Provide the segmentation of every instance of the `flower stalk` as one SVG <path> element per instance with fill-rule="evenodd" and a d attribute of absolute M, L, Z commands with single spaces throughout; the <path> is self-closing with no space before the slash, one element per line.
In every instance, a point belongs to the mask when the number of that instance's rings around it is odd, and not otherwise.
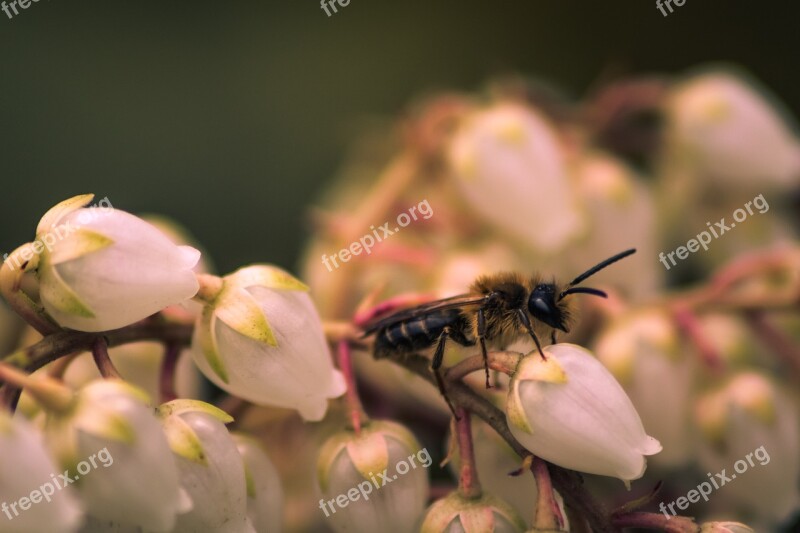
<path fill-rule="evenodd" d="M 356 379 L 353 369 L 351 348 L 346 340 L 340 340 L 337 345 L 337 361 L 339 368 L 343 375 L 347 386 L 345 398 L 352 427 L 356 435 L 360 435 L 362 425 L 366 420 L 366 415 L 358 395 Z"/>
<path fill-rule="evenodd" d="M 460 467 L 458 488 L 459 492 L 464 499 L 479 499 L 482 495 L 482 491 L 476 467 L 473 443 L 472 439 L 471 420 L 469 411 L 459 406 L 455 411 L 456 416 L 454 424 L 459 453 Z"/>

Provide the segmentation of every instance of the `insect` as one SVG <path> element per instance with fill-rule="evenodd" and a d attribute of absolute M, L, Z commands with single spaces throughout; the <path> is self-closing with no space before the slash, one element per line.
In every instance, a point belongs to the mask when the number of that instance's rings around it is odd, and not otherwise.
<path fill-rule="evenodd" d="M 584 294 L 607 297 L 606 293 L 598 289 L 576 286 L 604 268 L 634 253 L 636 249 L 629 249 L 613 256 L 588 269 L 563 287 L 552 281 L 548 282 L 538 275 L 528 277 L 510 272 L 481 276 L 471 285 L 469 293 L 442 299 L 399 311 L 369 323 L 364 328 L 364 337 L 375 334 L 374 357 L 378 359 L 397 354 L 408 354 L 436 346 L 431 365 L 440 391 L 452 410 L 440 371 L 447 342 L 451 340 L 463 346 L 480 345 L 486 376 L 486 387 L 490 389 L 487 344 L 502 349 L 523 336 L 528 335 L 532 338 L 542 358 L 546 358 L 542 350 L 541 338 L 549 339 L 551 343 L 557 343 L 557 331 L 569 332 L 574 316 L 571 295 Z"/>

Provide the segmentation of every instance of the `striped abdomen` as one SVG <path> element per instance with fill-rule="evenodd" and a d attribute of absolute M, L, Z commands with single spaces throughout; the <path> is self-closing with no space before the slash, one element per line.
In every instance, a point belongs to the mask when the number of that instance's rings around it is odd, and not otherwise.
<path fill-rule="evenodd" d="M 463 345 L 471 345 L 475 343 L 466 338 L 465 333 L 468 327 L 468 322 L 457 308 L 432 312 L 418 317 L 406 319 L 387 326 L 378 331 L 376 337 L 374 354 L 376 358 L 384 357 L 391 353 L 409 353 L 431 347 L 435 344 L 446 327 L 449 327 L 451 340 Z"/>

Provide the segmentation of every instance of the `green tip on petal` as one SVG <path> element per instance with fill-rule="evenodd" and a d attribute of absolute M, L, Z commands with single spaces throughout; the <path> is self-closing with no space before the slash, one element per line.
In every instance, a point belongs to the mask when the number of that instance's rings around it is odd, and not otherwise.
<path fill-rule="evenodd" d="M 356 469 L 362 476 L 366 480 L 370 479 L 370 476 L 383 471 L 388 468 L 389 457 L 388 452 L 388 446 L 384 434 L 376 432 L 362 432 L 361 436 L 357 437 L 346 444 L 347 452 Z"/>
<path fill-rule="evenodd" d="M 183 419 L 178 416 L 169 416 L 161 420 L 170 449 L 177 455 L 197 464 L 204 466 L 208 466 L 208 460 L 201 442 L 194 431 Z"/>
<path fill-rule="evenodd" d="M 199 400 L 187 399 L 177 399 L 160 405 L 157 409 L 158 415 L 163 418 L 167 418 L 171 415 L 179 415 L 191 412 L 198 412 L 207 414 L 226 424 L 231 423 L 234 419 L 229 414 L 215 406 Z"/>
<path fill-rule="evenodd" d="M 95 314 L 76 294 L 63 280 L 55 268 L 47 268 L 45 269 L 40 269 L 40 290 L 42 297 L 46 299 L 53 307 L 62 313 L 85 318 L 95 318 Z"/>
<path fill-rule="evenodd" d="M 225 292 L 220 300 L 214 307 L 214 311 L 218 319 L 239 333 L 258 342 L 264 343 L 270 346 L 277 346 L 277 340 L 261 308 L 253 296 L 244 289 L 238 288 Z"/>
<path fill-rule="evenodd" d="M 113 411 L 101 409 L 95 407 L 79 409 L 75 422 L 75 427 L 88 434 L 97 437 L 117 441 L 129 445 L 133 444 L 136 440 L 136 434 L 132 425 L 121 415 Z"/>
<path fill-rule="evenodd" d="M 103 249 L 112 245 L 115 242 L 110 238 L 100 233 L 84 228 L 74 230 L 69 246 L 63 246 L 55 247 L 51 254 L 46 249 L 42 254 L 49 254 L 49 264 L 53 266 L 69 261 L 74 260 Z"/>
<path fill-rule="evenodd" d="M 217 349 L 216 334 L 215 330 L 216 324 L 216 317 L 213 306 L 205 306 L 202 313 L 202 322 L 198 330 L 200 346 L 204 357 L 212 370 L 224 383 L 229 383 L 229 379 L 225 365 Z"/>
<path fill-rule="evenodd" d="M 511 383 L 506 405 L 506 413 L 508 422 L 523 431 L 529 434 L 533 434 L 533 428 L 530 424 L 523 407 L 521 399 L 519 395 L 519 380 L 513 379 Z"/>
<path fill-rule="evenodd" d="M 62 218 L 74 211 L 75 211 L 90 204 L 94 197 L 94 194 L 79 195 L 63 201 L 56 205 L 46 212 L 44 216 L 41 218 L 36 231 L 37 235 L 47 233 L 50 229 L 58 224 Z"/>
<path fill-rule="evenodd" d="M 292 290 L 308 292 L 309 287 L 285 271 L 276 267 L 269 265 L 254 265 L 237 270 L 229 277 L 235 285 L 244 288 L 256 286 L 279 290 Z"/>
<path fill-rule="evenodd" d="M 536 350 L 522 359 L 517 370 L 514 377 L 518 380 L 532 380 L 560 384 L 566 383 L 568 379 L 566 374 L 558 361 L 552 354 L 544 361 Z"/>
<path fill-rule="evenodd" d="M 244 464 L 244 470 L 246 486 L 246 492 L 249 499 L 255 499 L 256 495 L 256 491 L 254 479 L 250 470 L 246 464 Z"/>

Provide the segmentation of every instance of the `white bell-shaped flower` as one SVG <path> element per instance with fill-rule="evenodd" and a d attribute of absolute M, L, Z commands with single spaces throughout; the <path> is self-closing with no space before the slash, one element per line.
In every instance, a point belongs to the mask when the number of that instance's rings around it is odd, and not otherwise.
<path fill-rule="evenodd" d="M 691 163 L 697 171 L 719 183 L 741 187 L 760 193 L 766 187 L 785 187 L 797 184 L 800 173 L 800 144 L 788 125 L 782 109 L 775 104 L 772 97 L 762 93 L 741 76 L 722 71 L 711 71 L 688 79 L 674 89 L 667 107 L 669 133 L 667 137 L 673 155 Z"/>
<path fill-rule="evenodd" d="M 566 175 L 561 147 L 553 129 L 541 115 L 532 109 L 514 103 L 499 103 L 487 109 L 478 111 L 467 118 L 455 135 L 448 149 L 449 163 L 463 197 L 473 211 L 504 232 L 524 241 L 533 249 L 545 253 L 551 253 L 564 247 L 579 231 L 582 223 L 575 199 Z"/>
<path fill-rule="evenodd" d="M 344 394 L 346 385 L 340 372 L 333 367 L 330 351 L 323 334 L 320 318 L 307 292 L 307 287 L 284 271 L 272 266 L 257 265 L 243 268 L 224 278 L 221 290 L 211 303 L 206 305 L 196 327 L 192 345 L 192 354 L 197 365 L 208 378 L 227 392 L 255 403 L 297 409 L 305 420 L 317 421 L 323 418 L 327 409 L 327 400 Z"/>
<path fill-rule="evenodd" d="M 691 407 L 694 363 L 693 358 L 681 346 L 679 333 L 666 310 L 654 309 L 639 309 L 616 319 L 599 335 L 595 345 L 596 356 L 624 387 L 646 427 L 663 446 L 663 451 L 652 458 L 653 465 L 669 467 L 685 464 L 692 452 Z"/>
<path fill-rule="evenodd" d="M 96 380 L 77 392 L 73 409 L 62 413 L 56 412 L 48 413 L 45 429 L 49 444 L 60 460 L 63 467 L 69 469 L 70 477 L 78 490 L 87 513 L 100 522 L 112 523 L 123 528 L 141 528 L 147 531 L 170 531 L 174 525 L 176 517 L 181 508 L 178 475 L 167 440 L 145 394 L 137 388 L 118 380 Z"/>
<path fill-rule="evenodd" d="M 757 373 L 745 372 L 734 377 L 724 387 L 701 396 L 695 407 L 695 419 L 702 432 L 703 438 L 698 448 L 698 455 L 703 471 L 709 472 L 709 481 L 719 485 L 720 497 L 728 498 L 735 507 L 774 528 L 800 509 L 800 491 L 797 484 L 800 479 L 800 458 L 797 453 L 800 443 L 799 415 L 795 404 L 786 397 L 770 379 Z"/>
<path fill-rule="evenodd" d="M 323 445 L 318 461 L 318 480 L 322 498 L 319 503 L 320 512 L 325 514 L 325 519 L 335 531 L 353 533 L 410 533 L 416 530 L 428 497 L 429 484 L 426 468 L 431 465 L 432 459 L 427 450 L 422 448 L 409 431 L 398 424 L 386 421 L 371 421 L 362 428 L 359 437 L 350 431 L 334 435 Z"/>
<path fill-rule="evenodd" d="M 174 456 L 182 486 L 191 500 L 191 510 L 178 516 L 175 531 L 181 533 L 212 531 L 219 533 L 246 533 L 255 531 L 247 515 L 247 488 L 244 463 L 235 443 L 224 424 L 233 419 L 218 408 L 200 401 L 179 399 L 161 405 L 157 410 Z"/>
<path fill-rule="evenodd" d="M 274 465 L 258 441 L 247 435 L 236 433 L 232 435 L 244 462 L 247 493 L 247 514 L 256 531 L 263 532 L 278 533 L 282 530 L 283 492 L 280 479 Z"/>
<path fill-rule="evenodd" d="M 661 450 L 660 442 L 646 434 L 636 410 L 620 385 L 611 374 L 587 349 L 571 344 L 558 344 L 545 347 L 546 361 L 535 351 L 523 358 L 511 383 L 506 408 L 509 427 L 516 439 L 535 455 L 560 466 L 578 471 L 615 477 L 627 482 L 642 477 L 646 467 L 645 456 L 657 453 Z"/>
<path fill-rule="evenodd" d="M 26 533 L 40 531 L 59 533 L 70 533 L 76 531 L 81 522 L 82 514 L 81 507 L 71 487 L 63 487 L 60 483 L 60 469 L 46 451 L 41 437 L 28 422 L 21 418 L 11 419 L 4 410 L 0 415 L 0 531 L 11 533 Z"/>
<path fill-rule="evenodd" d="M 486 532 L 501 533 L 520 533 L 526 530 L 526 525 L 510 505 L 490 495 L 484 495 L 477 499 L 466 499 L 456 491 L 444 498 L 436 501 L 429 508 L 420 527 L 420 533 L 482 533 Z"/>
<path fill-rule="evenodd" d="M 622 287 L 631 298 L 640 300 L 653 294 L 661 286 L 664 270 L 660 264 L 651 259 L 658 254 L 657 244 L 658 240 L 655 203 L 652 193 L 634 170 L 612 156 L 601 152 L 589 152 L 578 159 L 572 167 L 572 175 L 587 218 L 591 223 L 587 224 L 577 243 L 565 250 L 560 270 L 571 271 L 574 265 L 589 265 L 595 263 L 599 257 L 608 257 L 618 250 L 626 248 L 636 248 L 638 253 L 617 264 L 612 268 L 601 271 L 593 277 L 593 284 L 609 284 Z"/>
<path fill-rule="evenodd" d="M 136 216 L 114 209 L 84 208 L 92 200 L 92 195 L 82 195 L 65 201 L 52 208 L 41 220 L 37 228 L 37 238 L 33 251 L 40 250 L 38 270 L 40 282 L 40 296 L 45 309 L 61 326 L 82 331 L 101 331 L 123 327 L 194 296 L 199 287 L 193 269 L 201 255 L 195 248 L 174 245 L 162 232 Z"/>

